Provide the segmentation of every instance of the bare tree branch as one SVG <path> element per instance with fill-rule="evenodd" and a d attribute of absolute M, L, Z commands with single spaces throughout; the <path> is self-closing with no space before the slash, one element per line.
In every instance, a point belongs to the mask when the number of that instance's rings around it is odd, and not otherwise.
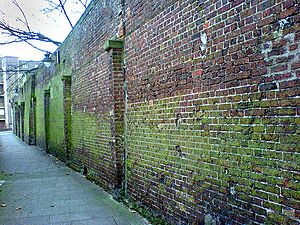
<path fill-rule="evenodd" d="M 57 46 L 59 46 L 61 43 L 52 39 L 51 38 L 40 33 L 32 30 L 25 12 L 24 11 L 17 1 L 18 0 L 12 0 L 13 3 L 17 8 L 20 12 L 22 16 L 16 19 L 24 26 L 21 28 L 16 26 L 12 26 L 4 20 L 0 21 L 0 33 L 6 36 L 8 38 L 4 41 L 0 41 L 0 45 L 5 45 L 22 42 L 26 43 L 39 51 L 48 52 L 36 46 L 33 42 L 40 42 L 51 43 Z M 82 5 L 85 10 L 90 0 L 43 0 L 48 3 L 49 7 L 42 10 L 46 13 L 50 13 L 54 11 L 60 11 L 64 16 L 67 20 L 73 30 L 73 24 L 68 14 L 69 5 L 68 3 L 70 2 Z M 3 15 L 7 14 L 1 10 L 0 11 Z"/>
<path fill-rule="evenodd" d="M 81 4 L 86 10 L 87 6 L 88 1 L 86 0 L 84 2 L 81 0 L 77 0 L 80 2 L 78 3 L 82 3 Z"/>
<path fill-rule="evenodd" d="M 62 10 L 70 25 L 72 29 L 74 28 L 72 22 L 71 22 L 69 17 L 65 9 L 64 5 L 61 0 L 59 0 L 60 6 Z"/>
<path fill-rule="evenodd" d="M 24 12 L 16 0 L 13 0 L 13 4 L 19 9 L 23 16 L 24 20 L 24 21 L 20 19 L 18 20 L 21 22 L 26 26 L 29 32 L 31 31 L 29 25 L 27 18 Z"/>
<path fill-rule="evenodd" d="M 27 73 L 28 71 L 31 72 L 36 69 L 38 68 L 29 69 L 31 70 L 25 69 L 19 69 L 21 68 L 25 65 L 26 65 L 33 62 L 38 62 L 36 61 L 31 60 L 29 61 L 25 61 L 25 62 L 20 64 L 20 62 L 18 66 L 13 66 L 4 70 L 3 71 L 0 67 L 0 73 L 6 73 L 6 79 L 9 80 L 18 73 L 23 72 Z M 40 63 L 42 63 L 41 61 Z"/>
<path fill-rule="evenodd" d="M 38 68 L 34 68 L 30 70 L 27 70 L 24 74 L 23 72 L 22 76 L 17 79 L 12 83 L 10 85 L 5 91 L 7 93 L 9 93 L 11 90 L 16 84 L 18 82 L 22 79 L 28 74 L 37 70 L 38 70 Z"/>
<path fill-rule="evenodd" d="M 2 70 L 0 67 L 0 73 L 10 73 L 25 72 L 30 70 L 26 69 L 19 69 L 21 68 L 25 65 L 26 65 L 33 62 L 38 62 L 40 61 L 38 61 L 30 60 L 26 61 L 23 63 L 21 64 L 20 62 L 18 66 L 14 66 L 10 69 Z"/>
<path fill-rule="evenodd" d="M 51 43 L 59 47 L 60 43 L 38 32 L 36 32 L 32 31 L 30 27 L 25 13 L 18 3 L 17 0 L 13 0 L 13 3 L 18 9 L 21 13 L 23 17 L 23 19 L 18 18 L 18 22 L 19 21 L 26 27 L 26 31 L 19 28 L 10 26 L 9 24 L 4 21 L 0 21 L 0 27 L 1 33 L 5 35 L 10 38 L 14 38 L 12 40 L 4 41 L 5 42 L 0 42 L 0 45 L 8 45 L 8 44 L 24 42 L 38 50 L 45 52 L 47 52 L 47 51 L 40 48 L 30 42 L 31 41 L 38 41 Z"/>
<path fill-rule="evenodd" d="M 48 13 L 50 13 L 57 10 L 60 11 L 61 11 L 61 7 L 60 3 L 55 2 L 51 0 L 43 0 L 46 1 L 49 5 L 49 7 L 42 9 L 43 12 L 47 14 Z M 68 0 L 64 0 L 62 3 L 64 4 L 62 5 L 65 5 L 67 1 Z"/>
<path fill-rule="evenodd" d="M 48 51 L 40 48 L 36 46 L 28 41 L 23 41 L 26 43 L 37 50 L 47 53 L 48 53 Z"/>
<path fill-rule="evenodd" d="M 8 24 L 2 21 L 0 21 L 0 30 L 2 30 L 2 34 L 3 34 L 16 38 L 12 41 L 2 42 L 0 42 L 0 45 L 4 45 L 13 43 L 17 42 L 32 41 L 40 41 L 45 42 L 52 43 L 58 46 L 60 45 L 60 42 L 55 41 L 48 37 L 40 33 L 31 31 L 25 31 L 18 28 L 12 27 Z"/>
<path fill-rule="evenodd" d="M 67 2 L 67 0 L 58 0 L 58 3 L 55 2 L 51 0 L 46 0 L 46 2 L 51 6 L 42 10 L 46 13 L 50 13 L 56 10 L 58 10 L 62 12 L 66 18 L 72 29 L 74 28 L 69 16 L 67 12 L 66 11 L 65 5 Z"/>

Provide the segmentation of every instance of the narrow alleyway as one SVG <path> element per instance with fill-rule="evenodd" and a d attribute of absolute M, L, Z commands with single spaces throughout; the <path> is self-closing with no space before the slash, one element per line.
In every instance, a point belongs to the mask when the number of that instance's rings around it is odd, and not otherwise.
<path fill-rule="evenodd" d="M 27 145 L 14 136 L 11 132 L 0 132 L 0 225 L 6 225 L 10 224 L 15 225 L 36 224 L 34 225 L 49 224 L 83 224 L 90 225 L 94 224 L 101 225 L 146 224 L 146 222 L 138 215 L 129 211 L 126 207 L 112 200 L 110 195 L 107 194 L 96 185 L 86 180 L 84 177 L 68 168 L 61 162 L 52 157 L 37 147 Z"/>

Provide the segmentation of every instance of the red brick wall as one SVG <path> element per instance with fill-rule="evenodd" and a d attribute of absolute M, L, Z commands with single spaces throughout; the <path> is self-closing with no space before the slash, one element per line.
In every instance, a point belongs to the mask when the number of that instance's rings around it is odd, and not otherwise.
<path fill-rule="evenodd" d="M 60 47 L 61 62 L 51 66 L 48 76 L 43 70 L 37 74 L 37 86 L 35 90 L 37 98 L 37 144 L 44 146 L 47 131 L 53 138 L 56 134 L 68 149 L 67 161 L 74 167 L 86 172 L 89 177 L 95 179 L 109 190 L 125 187 L 129 197 L 150 210 L 165 217 L 171 224 L 296 224 L 300 222 L 300 203 L 299 104 L 299 46 L 300 42 L 299 23 L 299 4 L 295 1 L 258 1 L 200 0 L 196 1 L 182 0 L 145 1 L 137 0 L 130 1 L 118 0 L 99 1 L 95 0 L 91 4 L 72 32 Z M 50 107 L 49 114 L 59 117 L 57 124 L 52 124 L 46 132 L 43 94 L 50 87 L 50 102 L 53 107 L 57 103 L 65 113 L 60 113 L 58 108 Z M 126 47 L 102 48 L 106 40 L 123 36 Z M 59 76 L 63 78 L 71 77 L 71 82 L 63 84 Z"/>
<path fill-rule="evenodd" d="M 86 167 L 88 177 L 98 180 L 105 187 L 111 190 L 119 186 L 118 170 L 116 168 L 116 163 L 117 159 L 114 146 L 116 141 L 114 114 L 114 99 L 113 86 L 114 86 L 111 68 L 112 63 L 109 54 L 103 48 L 104 43 L 109 39 L 114 37 L 118 30 L 119 20 L 119 14 L 121 7 L 118 2 L 113 0 L 104 2 L 94 1 L 89 7 L 75 28 L 65 41 L 60 49 L 61 53 L 61 61 L 62 75 L 68 76 L 72 76 L 71 87 L 72 103 L 71 118 L 72 122 L 71 127 L 71 150 L 70 155 L 73 166 L 83 171 Z"/>
<path fill-rule="evenodd" d="M 265 222 L 280 224 L 296 224 L 300 222 L 300 210 L 299 183 L 300 179 L 299 154 L 299 60 L 299 5 L 294 1 L 176 1 L 168 3 L 164 1 L 127 1 L 126 14 L 125 62 L 128 91 L 127 129 L 128 155 L 127 161 L 128 193 L 135 200 L 164 215 L 171 223 L 196 224 L 211 220 L 236 224 L 257 224 Z"/>

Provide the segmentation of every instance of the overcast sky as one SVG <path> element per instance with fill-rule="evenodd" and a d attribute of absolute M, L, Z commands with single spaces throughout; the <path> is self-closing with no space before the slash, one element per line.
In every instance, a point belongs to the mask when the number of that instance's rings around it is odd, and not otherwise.
<path fill-rule="evenodd" d="M 49 14 L 45 14 L 42 10 L 48 6 L 43 0 L 18 0 L 19 5 L 20 5 L 27 17 L 30 27 L 33 31 L 42 33 L 56 41 L 62 42 L 66 37 L 71 30 L 71 28 L 64 15 L 56 11 Z M 16 56 L 23 60 L 42 60 L 44 57 L 44 53 L 40 51 L 36 50 L 32 47 L 24 43 L 17 43 L 19 44 L 0 45 L 0 56 Z M 0 20 L 8 21 L 10 25 L 22 27 L 22 22 L 21 24 L 16 18 L 23 18 L 21 13 L 19 9 L 11 2 L 14 0 L 1 0 L 0 11 Z M 75 4 L 75 0 L 68 0 L 70 3 L 70 5 L 65 6 L 74 26 L 84 8 L 80 4 Z M 40 47 L 48 51 L 53 52 L 57 47 L 52 44 L 36 44 Z M 2 42 L 7 39 L 4 35 L 0 33 L 0 41 Z"/>

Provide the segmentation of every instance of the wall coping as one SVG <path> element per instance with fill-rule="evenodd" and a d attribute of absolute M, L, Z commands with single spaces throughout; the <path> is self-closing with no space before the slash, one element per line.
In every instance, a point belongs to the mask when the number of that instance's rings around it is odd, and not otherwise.
<path fill-rule="evenodd" d="M 103 47 L 105 51 L 109 51 L 109 50 L 114 48 L 118 49 L 122 49 L 124 48 L 124 44 L 123 40 L 114 40 L 110 39 L 108 40 L 104 43 Z"/>
<path fill-rule="evenodd" d="M 63 75 L 61 78 L 62 81 L 69 80 L 71 80 L 71 75 Z"/>

